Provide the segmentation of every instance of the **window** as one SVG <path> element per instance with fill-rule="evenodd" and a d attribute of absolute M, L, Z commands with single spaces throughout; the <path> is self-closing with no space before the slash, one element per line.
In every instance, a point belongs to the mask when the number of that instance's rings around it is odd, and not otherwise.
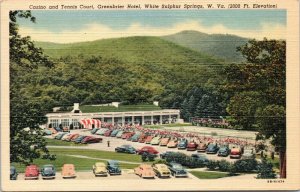
<path fill-rule="evenodd" d="M 62 118 L 61 123 L 63 127 L 68 127 L 69 125 L 69 119 L 63 119 Z"/>
<path fill-rule="evenodd" d="M 51 123 L 53 128 L 59 127 L 59 120 L 57 119 L 50 119 L 50 125 Z"/>
<path fill-rule="evenodd" d="M 72 123 L 74 127 L 79 127 L 79 124 L 78 119 L 72 119 Z"/>

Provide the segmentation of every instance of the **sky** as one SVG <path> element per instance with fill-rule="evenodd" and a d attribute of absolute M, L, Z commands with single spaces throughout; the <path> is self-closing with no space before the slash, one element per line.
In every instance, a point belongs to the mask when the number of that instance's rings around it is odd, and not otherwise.
<path fill-rule="evenodd" d="M 60 43 L 67 43 L 89 41 L 111 38 L 134 36 L 160 36 L 174 34 L 184 30 L 194 30 L 205 33 L 212 34 L 228 34 L 237 35 L 243 37 L 261 39 L 264 37 L 275 39 L 286 39 L 286 10 L 194 10 L 154 10 L 130 11 L 126 10 L 122 11 L 106 10 L 102 11 L 32 11 L 32 15 L 36 17 L 36 23 L 33 23 L 28 20 L 22 19 L 18 20 L 21 35 L 25 36 L 29 35 L 35 41 L 44 41 Z"/>

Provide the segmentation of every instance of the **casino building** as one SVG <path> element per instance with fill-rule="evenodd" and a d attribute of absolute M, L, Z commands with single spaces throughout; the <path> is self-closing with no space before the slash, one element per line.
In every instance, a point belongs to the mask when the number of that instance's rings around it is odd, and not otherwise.
<path fill-rule="evenodd" d="M 180 118 L 180 110 L 172 109 L 167 109 L 148 111 L 137 111 L 115 112 L 110 112 L 82 113 L 79 108 L 79 104 L 75 103 L 72 112 L 60 113 L 55 112 L 46 114 L 48 120 L 47 127 L 60 127 L 58 126 L 67 127 L 73 127 L 74 129 L 83 128 L 90 128 L 97 127 L 99 120 L 103 123 L 103 122 L 115 125 L 135 124 L 144 125 L 163 124 L 176 123 L 183 122 Z M 87 124 L 81 122 L 88 122 Z"/>

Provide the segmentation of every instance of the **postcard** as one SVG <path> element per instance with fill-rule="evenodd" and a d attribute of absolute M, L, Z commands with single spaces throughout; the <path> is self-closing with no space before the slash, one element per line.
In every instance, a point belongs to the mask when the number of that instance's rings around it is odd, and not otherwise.
<path fill-rule="evenodd" d="M 136 0 L 116 1 L 75 0 L 63 1 L 4 0 L 0 2 L 1 10 L 1 190 L 6 191 L 152 191 L 269 190 L 299 190 L 300 171 L 299 161 L 299 2 L 295 0 L 234 1 L 212 0 L 178 1 L 152 1 Z"/>

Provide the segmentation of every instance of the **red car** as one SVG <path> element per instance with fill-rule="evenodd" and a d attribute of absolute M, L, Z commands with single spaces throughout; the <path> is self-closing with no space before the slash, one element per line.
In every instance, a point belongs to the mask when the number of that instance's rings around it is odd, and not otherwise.
<path fill-rule="evenodd" d="M 104 136 L 109 137 L 112 132 L 112 130 L 107 130 L 104 134 Z"/>
<path fill-rule="evenodd" d="M 141 135 L 139 138 L 138 142 L 140 143 L 144 143 L 145 142 L 147 137 L 149 136 L 146 135 Z"/>
<path fill-rule="evenodd" d="M 197 148 L 198 144 L 196 142 L 192 141 L 188 143 L 187 147 L 187 151 L 195 151 Z"/>
<path fill-rule="evenodd" d="M 73 139 L 78 137 L 80 135 L 76 133 L 75 134 L 71 134 L 66 140 L 67 141 L 72 141 Z"/>
<path fill-rule="evenodd" d="M 38 179 L 39 177 L 39 169 L 37 165 L 30 165 L 26 167 L 25 174 L 25 180 L 32 179 Z"/>
<path fill-rule="evenodd" d="M 155 137 L 153 136 L 148 136 L 145 141 L 146 144 L 150 144 L 151 140 Z"/>
<path fill-rule="evenodd" d="M 138 150 L 137 149 L 137 154 L 141 155 L 141 154 L 145 153 L 154 154 L 158 154 L 159 152 L 154 148 L 150 146 L 144 146 L 144 147 Z"/>
<path fill-rule="evenodd" d="M 97 143 L 102 142 L 102 138 L 97 138 L 92 136 L 88 136 L 84 138 L 84 139 L 80 142 L 84 144 L 91 143 Z"/>

